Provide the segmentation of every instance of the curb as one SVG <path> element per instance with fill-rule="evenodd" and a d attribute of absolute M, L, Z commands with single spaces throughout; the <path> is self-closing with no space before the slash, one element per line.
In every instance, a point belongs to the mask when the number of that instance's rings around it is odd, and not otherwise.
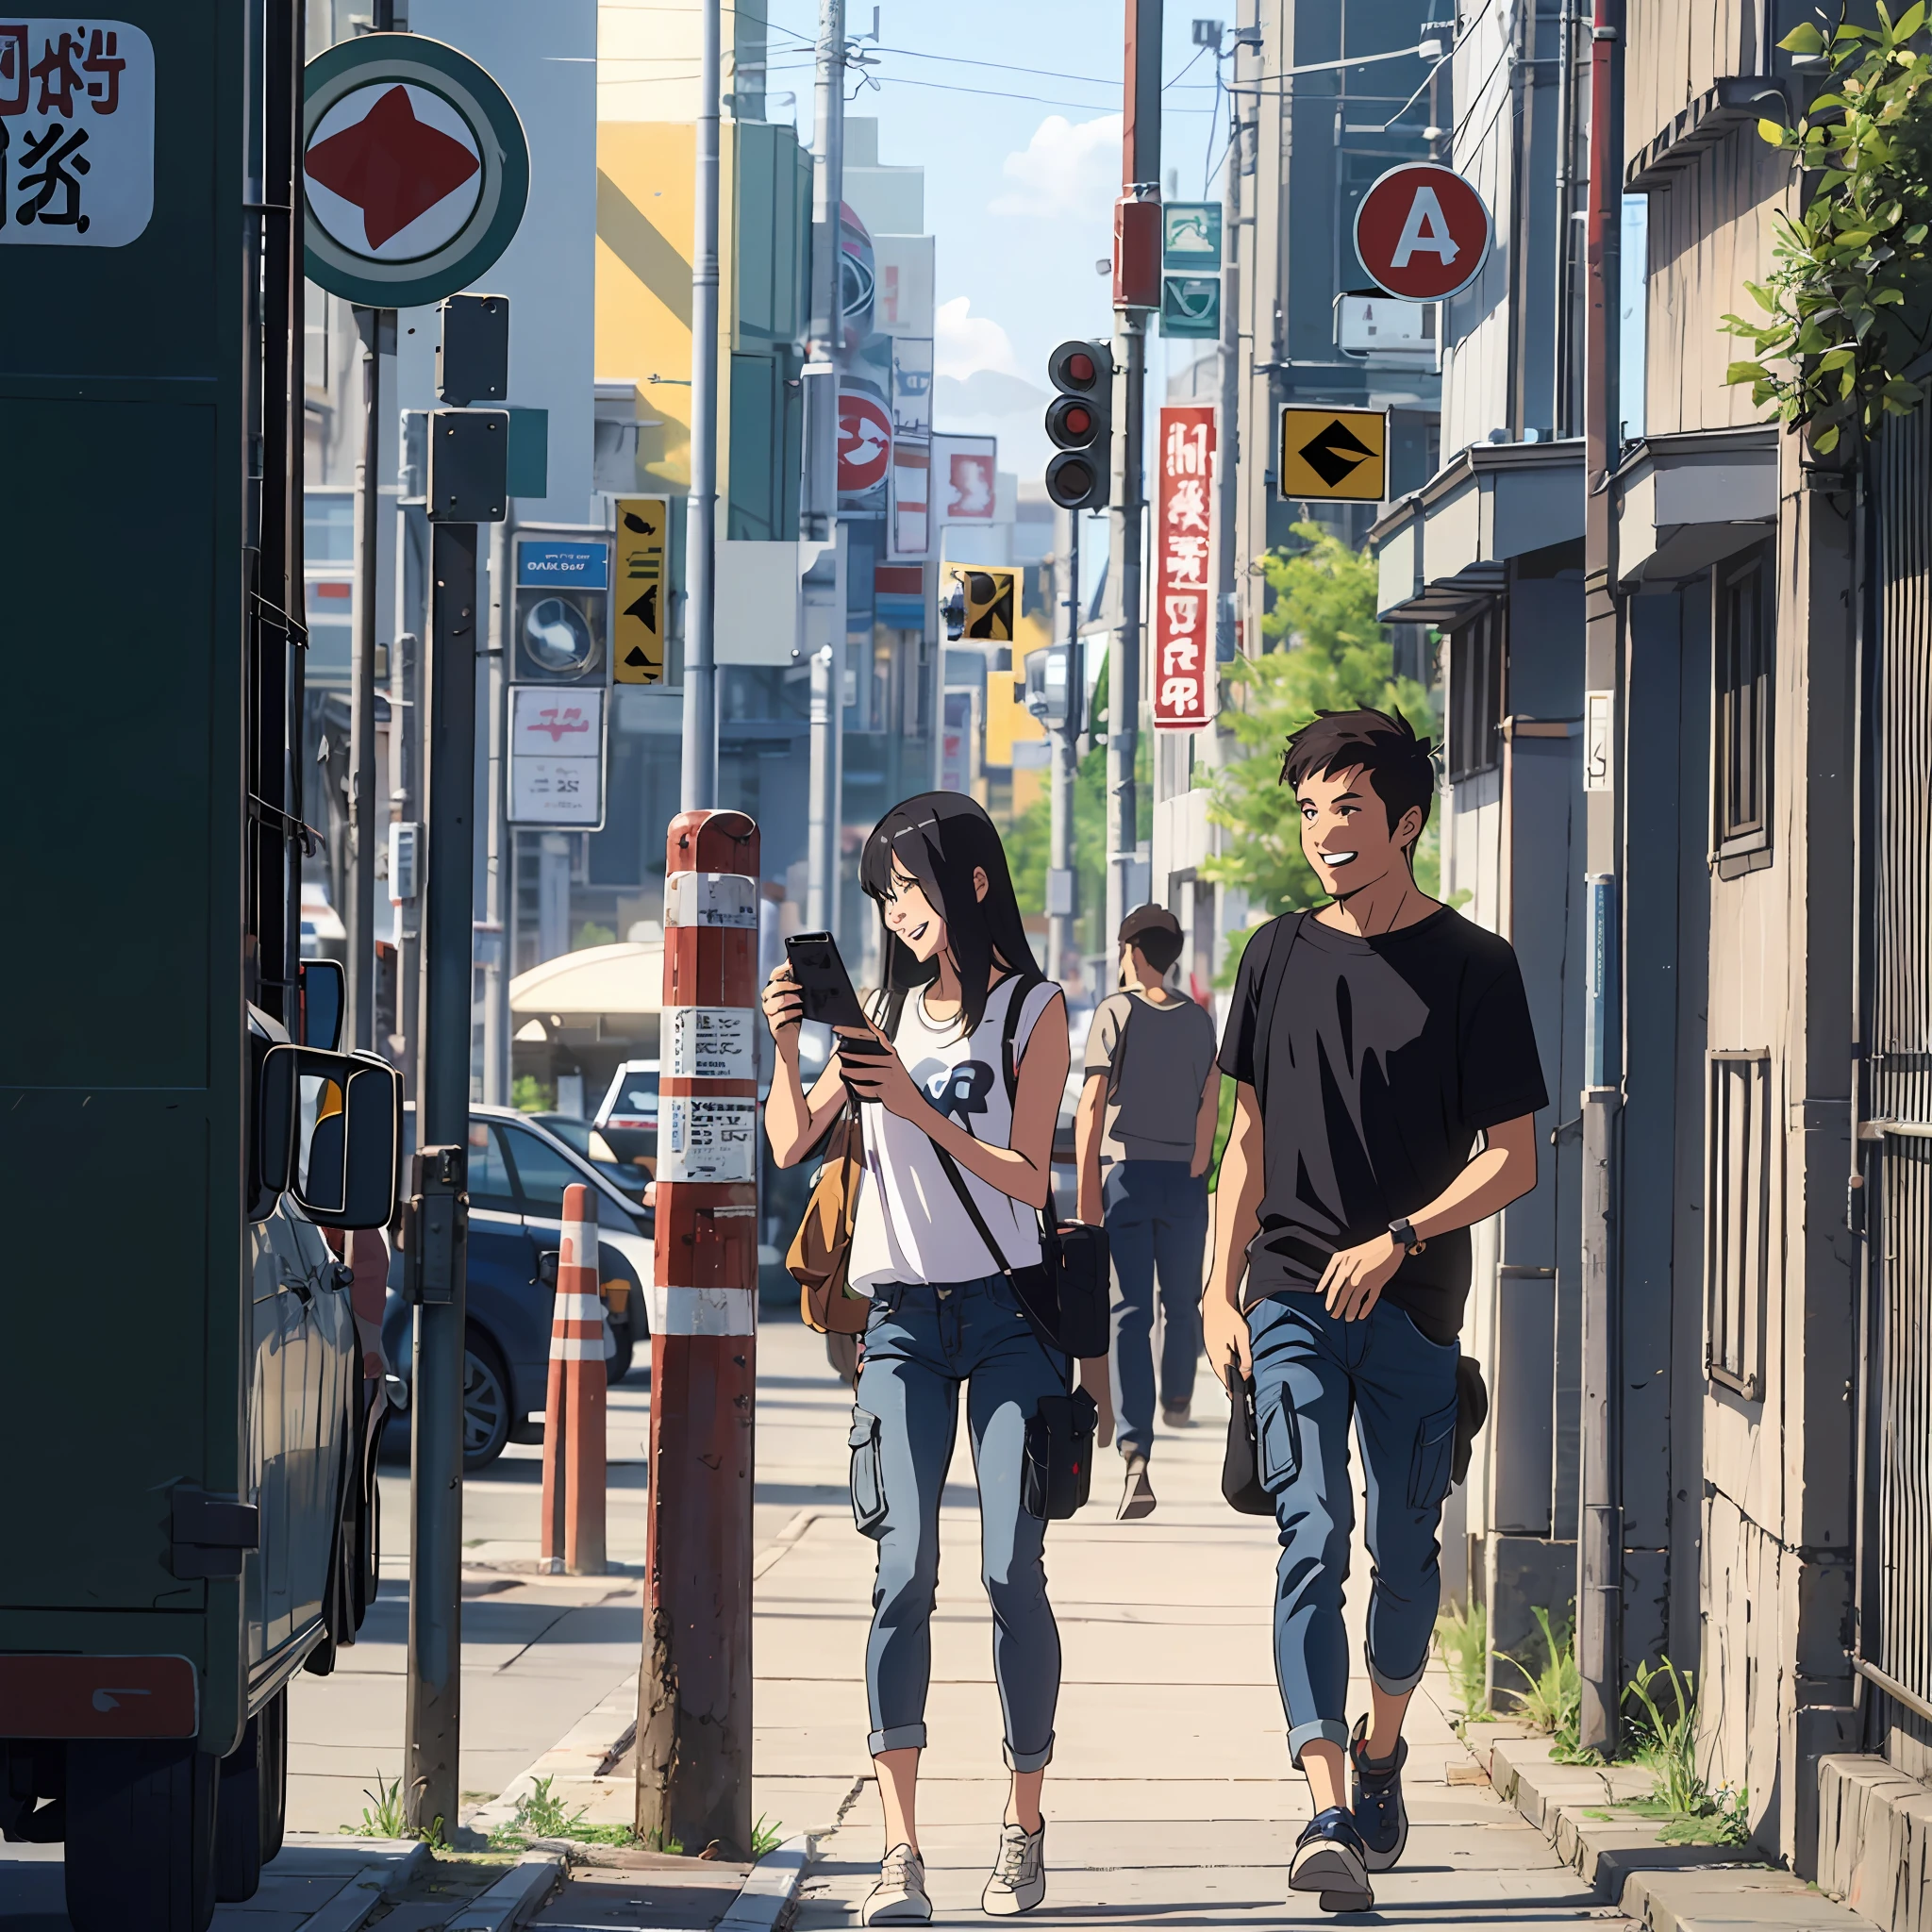
<path fill-rule="evenodd" d="M 786 1840 L 753 1866 L 737 1897 L 720 1921 L 715 1932 L 773 1932 L 791 1913 L 814 1856 L 816 1841 L 811 1834 L 802 1834 Z"/>
<path fill-rule="evenodd" d="M 1554 1762 L 1547 1738 L 1491 1734 L 1471 1746 L 1496 1793 L 1548 1840 L 1559 1857 L 1591 1884 L 1599 1900 L 1654 1932 L 1733 1932 L 1741 1925 L 1802 1932 L 1875 1932 L 1871 1921 L 1824 1894 L 1793 1874 L 1768 1864 L 1749 1847 L 1665 1844 L 1656 1823 L 1614 1808 L 1650 1790 L 1650 1774 L 1632 1766 L 1574 1766 Z"/>
<path fill-rule="evenodd" d="M 555 1778 L 560 1787 L 577 1786 L 594 1780 L 627 1749 L 635 1733 L 639 1689 L 639 1678 L 635 1673 L 616 1687 L 557 1743 L 509 1783 L 498 1797 L 468 1811 L 461 1820 L 464 1825 L 483 1833 L 512 1821 L 519 1804 L 545 1777 Z"/>
<path fill-rule="evenodd" d="M 383 1862 L 365 1864 L 325 1903 L 300 1922 L 300 1932 L 359 1932 L 376 1907 L 407 1885 L 432 1857 L 426 1843 L 412 1840 L 375 1840 L 354 1848 L 360 1855 L 380 1858 Z M 324 1848 L 336 1852 L 344 1848 L 345 1840 L 316 1835 L 288 1834 L 281 1857 Z"/>
<path fill-rule="evenodd" d="M 568 1874 L 566 1858 L 548 1852 L 525 1855 L 514 1868 L 475 1902 L 447 1922 L 447 1932 L 507 1932 L 519 1925 L 556 1890 Z"/>

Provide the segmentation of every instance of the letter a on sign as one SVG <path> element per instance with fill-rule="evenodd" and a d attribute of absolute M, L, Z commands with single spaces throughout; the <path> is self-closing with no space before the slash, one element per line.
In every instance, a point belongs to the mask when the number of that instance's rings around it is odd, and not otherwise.
<path fill-rule="evenodd" d="M 1481 272 L 1491 243 L 1490 212 L 1474 186 L 1451 169 L 1432 163 L 1409 163 L 1389 171 L 1369 189 L 1357 206 L 1355 224 L 1356 249 L 1365 272 L 1390 294 L 1405 301 L 1441 301 L 1468 287 Z"/>

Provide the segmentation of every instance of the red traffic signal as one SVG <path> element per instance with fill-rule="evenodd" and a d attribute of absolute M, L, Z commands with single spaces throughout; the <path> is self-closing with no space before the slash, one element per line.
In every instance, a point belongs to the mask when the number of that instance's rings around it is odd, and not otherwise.
<path fill-rule="evenodd" d="M 1075 340 L 1062 343 L 1050 358 L 1048 375 L 1056 393 L 1045 413 L 1046 434 L 1060 453 L 1049 461 L 1044 484 L 1051 502 L 1071 510 L 1104 508 L 1108 502 L 1110 471 L 1112 355 L 1104 343 Z"/>

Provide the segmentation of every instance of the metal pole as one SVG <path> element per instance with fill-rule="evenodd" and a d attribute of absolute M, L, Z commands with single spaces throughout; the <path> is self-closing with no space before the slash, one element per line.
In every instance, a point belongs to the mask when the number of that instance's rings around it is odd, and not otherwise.
<path fill-rule="evenodd" d="M 819 779 L 832 769 L 831 754 L 833 651 L 828 644 L 812 654 L 809 666 L 809 752 L 811 781 L 808 794 L 807 928 L 815 931 L 831 930 L 829 891 L 833 869 L 824 862 L 828 852 L 830 788 Z"/>
<path fill-rule="evenodd" d="M 346 904 L 348 1039 L 358 1051 L 375 1047 L 375 855 L 385 819 L 378 806 L 375 749 L 376 582 L 378 559 L 380 357 L 394 350 L 395 310 L 356 306 L 353 311 L 362 347 L 364 421 L 362 449 L 356 467 L 357 519 L 354 541 L 356 646 L 351 668 L 350 791 L 348 808 L 350 874 Z"/>
<path fill-rule="evenodd" d="M 1080 641 L 1080 609 L 1079 510 L 1063 511 L 1069 535 L 1064 548 L 1068 649 L 1067 715 L 1065 724 L 1050 733 L 1052 768 L 1047 976 L 1056 980 L 1063 978 L 1066 962 L 1077 955 L 1076 923 L 1077 911 L 1074 829 L 1075 743 L 1083 685 Z"/>
<path fill-rule="evenodd" d="M 692 404 L 691 483 L 687 530 L 688 614 L 680 799 L 683 810 L 707 809 L 716 805 L 717 754 L 715 611 L 719 311 L 721 0 L 704 0 L 702 71 L 697 133 L 695 236 L 692 275 Z"/>
<path fill-rule="evenodd" d="M 422 951 L 421 1040 L 417 1119 L 419 1149 L 467 1146 L 472 1031 L 472 933 L 474 895 L 477 534 L 475 525 L 437 523 L 431 533 L 430 642 L 423 742 L 427 845 Z M 408 1625 L 405 1790 L 410 1825 L 427 1831 L 439 1818 L 453 1832 L 458 1807 L 465 1256 L 458 1215 L 446 1299 L 416 1307 L 411 1412 L 412 1474 L 409 1606 Z"/>
<path fill-rule="evenodd" d="M 1217 439 L 1214 533 L 1217 602 L 1215 632 L 1217 662 L 1227 663 L 1236 656 L 1237 519 L 1239 496 L 1240 404 L 1240 348 L 1238 238 L 1240 234 L 1240 96 L 1231 94 L 1229 141 L 1224 166 L 1222 332 L 1220 346 L 1220 417 Z M 1218 732 L 1206 734 L 1210 746 Z"/>
<path fill-rule="evenodd" d="M 1619 831 L 1614 790 L 1594 790 L 1586 794 L 1586 888 L 1591 912 L 1591 1012 L 1583 1104 L 1582 1367 L 1577 1620 L 1577 1651 L 1582 1688 L 1579 1743 L 1613 1756 L 1621 1734 L 1623 1544 L 1616 1225 L 1621 1208 L 1615 1141 L 1622 1084 L 1613 972 L 1618 952 Z M 1622 0 L 1596 0 L 1591 52 L 1584 391 L 1586 482 L 1585 611 L 1586 690 L 1615 691 L 1622 629 L 1616 595 L 1615 531 L 1607 478 L 1617 460 L 1622 155 Z"/>
<path fill-rule="evenodd" d="M 482 1093 L 485 1105 L 508 1105 L 510 1097 L 508 985 L 513 970 L 510 943 L 511 909 L 508 881 L 510 832 L 506 823 L 505 775 L 507 712 L 506 683 L 507 648 L 513 618 L 515 593 L 511 578 L 514 550 L 508 520 L 491 526 L 491 597 L 482 695 L 486 724 L 484 792 L 485 804 L 484 924 L 492 931 L 495 958 L 484 971 Z"/>
<path fill-rule="evenodd" d="M 1143 311 L 1124 310 L 1117 314 L 1118 360 L 1124 371 L 1124 390 L 1122 487 L 1113 515 L 1113 550 L 1119 560 L 1119 617 L 1110 658 L 1107 769 L 1108 806 L 1107 824 L 1108 874 L 1104 948 L 1108 947 L 1127 909 L 1127 874 L 1138 848 L 1138 806 L 1136 781 L 1141 643 L 1145 317 Z"/>
<path fill-rule="evenodd" d="M 656 1178 L 657 1227 L 644 1626 L 637 1730 L 636 1830 L 648 1845 L 677 1839 L 690 1853 L 715 1845 L 726 1859 L 750 1857 L 752 1826 L 752 1519 L 757 1275 L 756 1053 L 757 932 L 741 916 L 758 902 L 758 827 L 741 812 L 681 813 L 668 827 L 666 854 L 663 1105 L 668 1116 Z M 730 1078 L 712 1056 L 697 1060 L 694 1033 L 671 1023 L 676 1008 L 725 1009 Z M 679 1115 L 696 1131 L 675 1135 Z"/>

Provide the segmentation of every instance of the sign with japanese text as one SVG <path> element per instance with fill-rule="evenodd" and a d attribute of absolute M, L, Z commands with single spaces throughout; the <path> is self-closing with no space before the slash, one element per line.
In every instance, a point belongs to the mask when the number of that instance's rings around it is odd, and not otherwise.
<path fill-rule="evenodd" d="M 749 1008 L 679 1007 L 665 1011 L 670 1040 L 663 1071 L 672 1079 L 755 1079 L 757 1075 L 757 1013 Z"/>
<path fill-rule="evenodd" d="M 326 50 L 305 68 L 303 160 L 305 273 L 316 284 L 354 302 L 385 308 L 425 305 L 466 288 L 499 258 L 518 229 L 528 196 L 530 157 L 521 122 L 503 91 L 485 70 L 466 55 L 424 34 L 375 33 L 346 40 Z"/>
<path fill-rule="evenodd" d="M 617 684 L 654 684 L 662 680 L 668 592 L 665 563 L 669 502 L 662 498 L 620 498 L 617 504 L 617 592 L 614 620 L 613 677 Z"/>
<path fill-rule="evenodd" d="M 1215 409 L 1210 404 L 1165 405 L 1159 411 L 1155 541 L 1153 724 L 1158 729 L 1198 729 L 1209 722 L 1215 709 L 1212 516 L 1216 443 Z"/>
<path fill-rule="evenodd" d="M 0 23 L 0 244 L 119 247 L 135 241 L 147 227 L 154 208 L 155 61 L 151 41 L 142 29 L 124 22 L 66 15 Z"/>
<path fill-rule="evenodd" d="M 511 686 L 508 772 L 508 823 L 585 829 L 600 828 L 604 817 L 603 793 L 605 692 L 597 687 Z"/>
<path fill-rule="evenodd" d="M 660 1100 L 657 1181 L 747 1182 L 756 1179 L 757 1103 L 749 1098 L 672 1095 Z"/>

